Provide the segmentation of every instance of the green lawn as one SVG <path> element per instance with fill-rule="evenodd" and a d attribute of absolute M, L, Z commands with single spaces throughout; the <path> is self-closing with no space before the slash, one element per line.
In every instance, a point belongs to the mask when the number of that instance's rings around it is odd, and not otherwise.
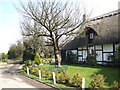
<path fill-rule="evenodd" d="M 111 84 L 112 84 L 114 80 L 118 80 L 118 69 L 117 68 L 113 68 L 100 66 L 95 66 L 81 65 L 76 64 L 78 65 L 75 64 L 71 65 L 64 65 L 66 64 L 62 65 L 62 67 L 67 67 L 67 69 L 66 70 L 71 77 L 75 74 L 73 73 L 80 72 L 81 76 L 85 78 L 86 80 L 86 87 L 88 88 L 90 84 L 90 79 L 92 75 L 97 74 L 103 74 L 106 78 L 106 82 L 109 84 L 105 86 L 108 88 L 109 88 Z M 56 65 L 48 65 L 50 64 L 41 66 L 39 66 L 45 69 L 49 69 L 49 67 L 53 67 Z"/>

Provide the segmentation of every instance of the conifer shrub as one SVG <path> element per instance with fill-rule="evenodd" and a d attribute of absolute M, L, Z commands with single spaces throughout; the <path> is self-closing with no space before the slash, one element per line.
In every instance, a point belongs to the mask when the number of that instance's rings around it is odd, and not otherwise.
<path fill-rule="evenodd" d="M 38 65 L 40 65 L 42 62 L 40 58 L 40 56 L 37 52 L 36 55 L 34 59 L 35 60 L 34 63 Z"/>
<path fill-rule="evenodd" d="M 57 81 L 59 83 L 66 84 L 70 84 L 70 77 L 66 71 L 61 72 L 58 76 Z"/>
<path fill-rule="evenodd" d="M 90 82 L 91 88 L 104 88 L 105 82 L 106 77 L 105 77 L 101 74 L 97 74 L 99 75 L 94 75 L 91 79 L 91 84 Z"/>
<path fill-rule="evenodd" d="M 81 78 L 80 73 L 76 72 L 78 73 L 75 73 L 72 79 L 72 85 L 76 87 L 80 87 L 81 89 L 82 85 L 82 76 Z"/>

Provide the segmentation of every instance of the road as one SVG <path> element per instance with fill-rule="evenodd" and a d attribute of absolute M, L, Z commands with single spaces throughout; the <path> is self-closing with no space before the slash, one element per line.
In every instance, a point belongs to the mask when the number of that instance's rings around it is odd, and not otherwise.
<path fill-rule="evenodd" d="M 0 63 L 0 89 L 1 90 L 1 89 L 4 90 L 9 90 L 7 89 L 2 89 L 3 88 L 31 88 L 31 90 L 40 90 L 44 88 L 54 90 L 54 88 L 51 88 L 51 87 L 36 81 L 25 76 L 21 75 L 17 73 L 16 74 L 16 69 L 17 69 L 19 65 L 18 64 L 16 65 L 10 64 Z M 13 90 L 15 89 L 11 89 Z"/>

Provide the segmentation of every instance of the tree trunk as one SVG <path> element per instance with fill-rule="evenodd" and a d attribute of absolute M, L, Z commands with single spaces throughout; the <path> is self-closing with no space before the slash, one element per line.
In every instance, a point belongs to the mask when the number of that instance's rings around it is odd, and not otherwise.
<path fill-rule="evenodd" d="M 59 67 L 57 68 L 61 67 L 61 61 L 60 54 L 58 50 L 53 51 L 55 52 L 55 59 L 56 67 Z"/>

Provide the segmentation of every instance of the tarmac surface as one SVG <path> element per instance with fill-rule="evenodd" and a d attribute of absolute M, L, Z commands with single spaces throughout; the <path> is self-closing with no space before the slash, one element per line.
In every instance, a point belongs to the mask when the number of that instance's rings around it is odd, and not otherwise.
<path fill-rule="evenodd" d="M 33 79 L 31 79 L 23 75 L 18 74 L 17 71 L 18 67 L 20 67 L 20 65 L 18 64 L 12 64 L 0 63 L 0 90 L 2 89 L 3 90 L 44 90 L 42 89 L 51 90 L 58 90 L 54 88 L 39 82 Z"/>

